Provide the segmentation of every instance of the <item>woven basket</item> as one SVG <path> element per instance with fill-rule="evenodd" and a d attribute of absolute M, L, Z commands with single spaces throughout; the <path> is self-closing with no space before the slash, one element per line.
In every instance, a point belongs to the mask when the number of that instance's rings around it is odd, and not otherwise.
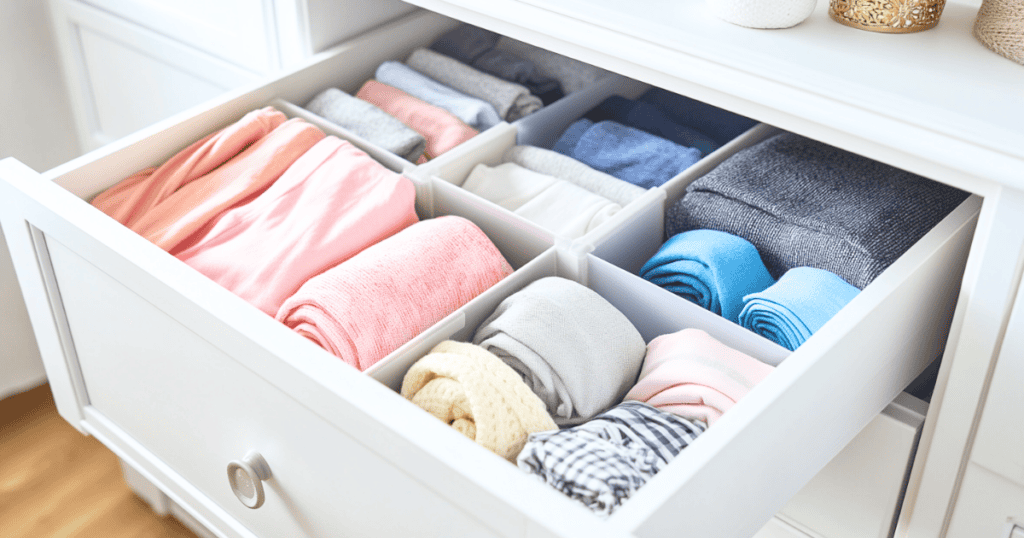
<path fill-rule="evenodd" d="M 831 0 L 829 13 L 832 19 L 842 24 L 864 30 L 888 33 L 911 33 L 929 29 L 938 24 L 946 0 Z"/>
<path fill-rule="evenodd" d="M 999 54 L 1017 63 L 1024 65 L 1024 2 L 1017 0 L 984 0 L 979 11 L 973 30 L 974 36 L 990 49 Z"/>

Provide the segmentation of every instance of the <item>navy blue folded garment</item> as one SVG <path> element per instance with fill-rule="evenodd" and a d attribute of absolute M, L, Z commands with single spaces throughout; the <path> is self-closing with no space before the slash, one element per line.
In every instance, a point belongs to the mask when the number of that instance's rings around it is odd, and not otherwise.
<path fill-rule="evenodd" d="M 540 75 L 533 63 L 509 51 L 494 48 L 500 36 L 493 32 L 470 25 L 462 25 L 439 38 L 430 45 L 430 49 L 504 80 L 521 84 L 526 87 L 546 105 L 560 99 L 564 94 L 557 80 Z"/>
<path fill-rule="evenodd" d="M 494 48 L 500 36 L 495 33 L 472 25 L 464 24 L 446 33 L 431 44 L 429 48 L 466 64 L 470 65 L 480 56 Z"/>
<path fill-rule="evenodd" d="M 768 272 L 754 246 L 744 239 L 724 232 L 709 230 L 693 230 L 672 236 L 641 269 L 639 275 L 655 284 L 731 321 L 738 323 L 745 296 L 764 290 L 776 282 Z"/>
<path fill-rule="evenodd" d="M 641 96 L 638 100 L 655 106 L 665 114 L 674 122 L 691 127 L 710 136 L 721 145 L 725 144 L 757 124 L 757 121 L 733 113 L 668 91 L 660 88 L 653 88 Z"/>
<path fill-rule="evenodd" d="M 757 248 L 770 273 L 777 278 L 791 268 L 809 266 L 829 271 L 856 287 L 862 289 L 967 198 L 968 193 L 792 133 L 782 133 L 736 153 L 706 175 L 691 183 L 682 199 L 670 208 L 666 217 L 666 230 L 669 235 L 696 229 L 718 229 L 745 238 Z"/>
<path fill-rule="evenodd" d="M 859 293 L 858 289 L 830 272 L 809 267 L 799 267 L 787 271 L 775 284 L 760 292 L 749 295 L 745 298 L 745 304 L 739 316 L 739 323 L 744 327 L 773 341 L 790 350 L 795 350 L 854 298 Z"/>
<path fill-rule="evenodd" d="M 697 149 L 683 146 L 637 129 L 611 121 L 593 123 L 584 118 L 571 125 L 553 147 L 555 151 L 571 157 L 595 169 L 644 188 L 660 186 L 697 162 L 701 157 L 701 152 Z"/>
<path fill-rule="evenodd" d="M 565 96 L 558 81 L 552 78 L 541 76 L 532 62 L 506 50 L 493 49 L 484 53 L 474 60 L 471 65 L 479 70 L 507 81 L 518 83 L 528 88 L 530 93 L 540 98 L 545 106 Z"/>
<path fill-rule="evenodd" d="M 609 120 L 642 130 L 648 133 L 667 139 L 680 145 L 699 149 L 704 156 L 719 148 L 720 144 L 707 135 L 693 128 L 674 122 L 656 107 L 648 103 L 628 99 L 621 96 L 611 96 L 589 111 L 584 117 L 594 122 Z"/>

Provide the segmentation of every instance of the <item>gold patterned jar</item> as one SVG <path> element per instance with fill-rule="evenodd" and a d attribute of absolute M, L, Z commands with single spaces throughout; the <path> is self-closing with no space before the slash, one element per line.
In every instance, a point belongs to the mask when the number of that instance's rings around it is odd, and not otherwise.
<path fill-rule="evenodd" d="M 831 0 L 829 12 L 832 19 L 842 24 L 864 30 L 888 33 L 911 33 L 930 29 L 937 24 L 945 4 L 945 0 Z"/>

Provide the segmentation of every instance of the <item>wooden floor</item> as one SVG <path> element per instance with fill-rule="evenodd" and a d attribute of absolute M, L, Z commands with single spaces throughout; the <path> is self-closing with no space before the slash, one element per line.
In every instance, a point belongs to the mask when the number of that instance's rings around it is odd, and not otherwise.
<path fill-rule="evenodd" d="M 117 457 L 95 439 L 81 435 L 58 415 L 47 385 L 0 401 L 0 538 L 47 538 L 51 537 L 100 538 L 196 538 L 174 518 L 157 516 L 146 503 L 134 495 L 124 483 Z"/>

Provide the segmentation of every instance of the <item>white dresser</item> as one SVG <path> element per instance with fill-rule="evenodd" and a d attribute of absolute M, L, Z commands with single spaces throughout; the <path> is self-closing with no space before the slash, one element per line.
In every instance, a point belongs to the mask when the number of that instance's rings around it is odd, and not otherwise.
<path fill-rule="evenodd" d="M 834 24 L 821 4 L 809 20 L 790 30 L 760 31 L 731 26 L 705 14 L 702 1 L 616 0 L 414 0 L 425 10 L 373 29 L 271 80 L 221 95 L 41 175 L 9 160 L 0 164 L 0 215 L 60 412 L 71 424 L 103 441 L 125 461 L 138 488 L 158 487 L 148 498 L 220 536 L 711 536 L 731 538 L 884 536 L 1002 538 L 1024 519 L 1024 473 L 1021 386 L 1024 375 L 1024 327 L 1015 306 L 1024 239 L 1024 68 L 991 53 L 969 35 L 977 3 L 951 0 L 937 29 L 907 37 L 867 33 Z M 659 243 L 664 210 L 690 181 L 741 147 L 772 133 L 770 126 L 757 127 L 636 207 L 621 226 L 567 245 L 535 232 L 497 243 L 523 278 L 500 285 L 399 350 L 390 365 L 367 376 L 354 371 L 83 202 L 135 170 L 161 162 L 187 144 L 261 105 L 304 102 L 329 84 L 353 91 L 379 64 L 428 43 L 461 20 L 504 34 L 937 180 L 975 194 L 928 234 L 712 429 L 608 520 L 599 519 L 423 414 L 388 388 L 407 364 L 439 339 L 466 334 L 480 314 L 527 278 L 555 274 L 577 279 L 613 300 L 615 289 L 630 288 L 624 255 L 646 229 Z M 416 179 L 420 215 L 463 214 L 495 239 L 521 223 L 461 195 L 449 182 L 470 162 L 491 160 L 525 131 L 521 123 L 495 127 L 448 155 L 419 168 L 381 157 Z M 255 511 L 242 506 L 227 487 L 226 464 L 258 450 L 272 469 L 264 505 Z M 897 395 L 941 352 L 944 358 L 930 406 Z M 283 52 L 247 55 L 201 39 L 193 45 L 238 66 L 251 61 L 258 71 Z M 539 122 L 553 126 L 596 95 L 577 96 Z M 144 1 L 120 12 L 141 28 L 154 11 Z M 637 288 L 631 300 L 658 313 L 668 303 Z M 829 492 L 848 492 L 843 508 L 829 507 Z M 855 491 L 884 494 L 854 507 Z M 867 520 L 861 530 L 841 521 L 860 514 Z M 882 489 L 864 476 L 889 479 Z"/>

